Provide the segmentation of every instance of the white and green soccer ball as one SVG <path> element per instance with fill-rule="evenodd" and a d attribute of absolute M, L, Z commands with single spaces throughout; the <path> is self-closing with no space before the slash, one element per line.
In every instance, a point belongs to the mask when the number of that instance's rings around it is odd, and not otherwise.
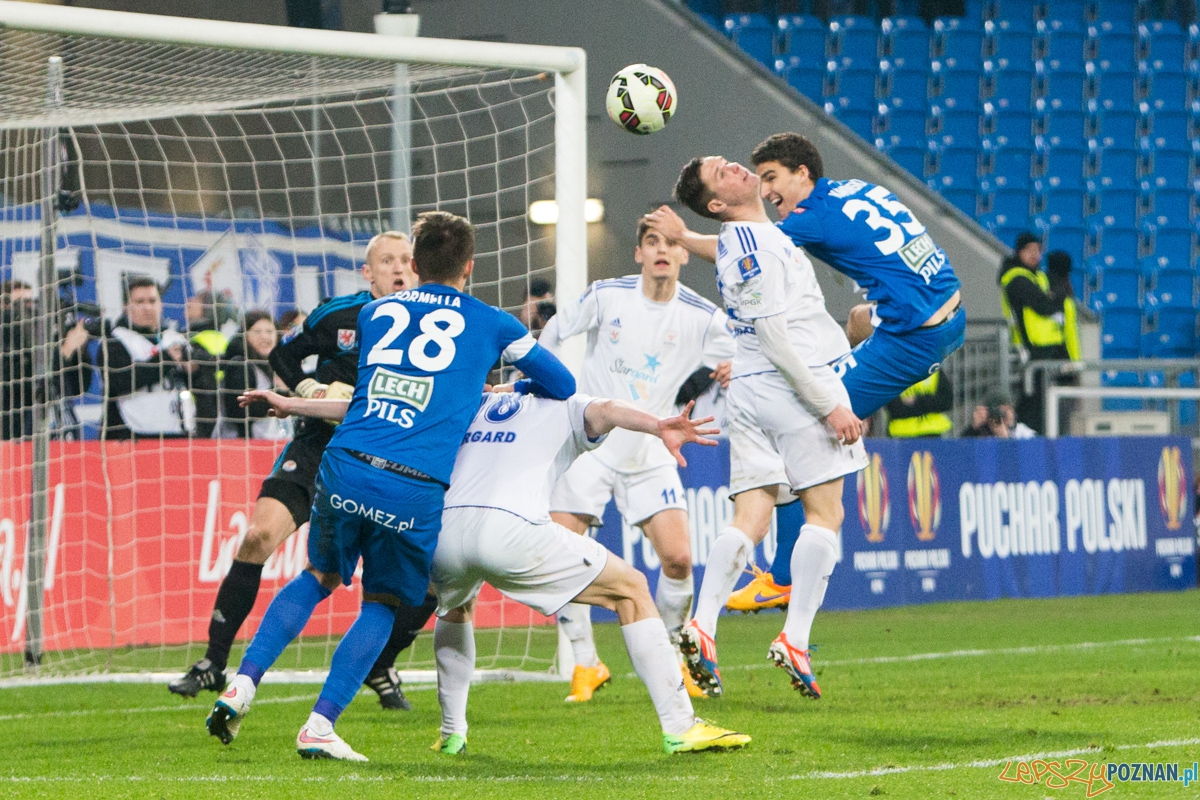
<path fill-rule="evenodd" d="M 607 112 L 612 120 L 629 132 L 637 134 L 649 134 L 661 130 L 677 112 L 677 91 L 670 78 L 660 69 L 643 64 L 635 64 L 623 68 L 614 75 L 609 85 L 606 101 Z"/>

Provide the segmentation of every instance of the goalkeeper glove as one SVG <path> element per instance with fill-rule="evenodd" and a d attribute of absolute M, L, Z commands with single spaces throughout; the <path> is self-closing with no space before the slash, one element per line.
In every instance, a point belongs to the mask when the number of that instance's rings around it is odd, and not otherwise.
<path fill-rule="evenodd" d="M 354 387 L 339 381 L 333 381 L 326 387 L 324 395 L 324 399 L 340 400 L 348 400 L 352 399 L 354 392 Z M 332 425 L 336 426 L 341 423 L 331 420 L 326 420 Z"/>
<path fill-rule="evenodd" d="M 328 386 L 319 382 L 312 378 L 305 378 L 296 387 L 295 393 L 299 396 L 305 399 L 319 399 L 323 398 L 328 390 Z"/>

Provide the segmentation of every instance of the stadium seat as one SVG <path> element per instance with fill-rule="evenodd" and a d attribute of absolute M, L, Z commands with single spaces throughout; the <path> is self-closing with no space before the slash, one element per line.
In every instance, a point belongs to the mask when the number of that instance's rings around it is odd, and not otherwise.
<path fill-rule="evenodd" d="M 1151 111 L 1161 111 L 1182 112 L 1186 110 L 1187 78 L 1183 71 L 1156 71 L 1146 66 L 1144 62 L 1139 68 L 1138 82 L 1145 87 L 1145 100 Z"/>
<path fill-rule="evenodd" d="M 998 186 L 1016 189 L 1028 189 L 1032 178 L 1032 151 L 1018 146 L 1009 146 L 998 138 L 988 138 L 982 141 L 982 151 L 984 155 L 985 172 L 990 173 Z"/>
<path fill-rule="evenodd" d="M 1084 30 L 1081 22 L 1076 20 L 1054 19 L 1038 21 L 1036 30 L 1042 41 L 1041 58 L 1047 61 L 1049 66 L 1056 71 L 1075 73 L 1083 73 L 1085 40 Z"/>
<path fill-rule="evenodd" d="M 781 15 L 776 22 L 777 45 L 780 53 L 786 57 L 794 55 L 804 59 L 812 57 L 824 61 L 827 54 L 826 48 L 827 28 L 817 16 L 804 14 Z"/>
<path fill-rule="evenodd" d="M 1182 308 L 1193 309 L 1196 305 L 1196 276 L 1190 272 L 1165 272 L 1156 274 L 1153 283 L 1153 287 L 1146 295 L 1147 307 L 1152 309 L 1171 308 Z"/>
<path fill-rule="evenodd" d="M 1046 20 L 1050 21 L 1057 20 L 1082 26 L 1085 22 L 1087 13 L 1086 7 L 1090 0 L 1056 0 L 1051 4 L 1046 5 Z"/>
<path fill-rule="evenodd" d="M 900 145 L 884 148 L 883 151 L 893 160 L 917 178 L 924 180 L 925 176 L 926 156 L 926 150 L 922 148 Z"/>
<path fill-rule="evenodd" d="M 937 189 L 945 199 L 969 217 L 974 218 L 977 212 L 977 196 L 973 188 L 957 188 L 950 186 Z"/>
<path fill-rule="evenodd" d="M 1137 228 L 1129 226 L 1118 227 L 1106 217 L 1094 217 L 1089 220 L 1091 247 L 1101 259 L 1112 258 L 1114 262 L 1132 269 L 1138 263 L 1139 235 Z"/>
<path fill-rule="evenodd" d="M 1040 99 L 1035 105 L 1038 115 L 1038 125 L 1046 141 L 1051 147 L 1077 150 L 1083 152 L 1086 148 L 1085 125 L 1085 116 L 1077 108 L 1061 107 L 1052 107 Z"/>
<path fill-rule="evenodd" d="M 1096 0 L 1094 20 L 1092 24 L 1088 26 L 1088 38 L 1110 39 L 1121 38 L 1133 41 L 1134 25 L 1134 3 L 1129 0 Z"/>
<path fill-rule="evenodd" d="M 973 111 L 963 111 L 935 104 L 930 107 L 930 128 L 940 144 L 944 146 L 976 147 L 980 141 L 979 118 Z"/>
<path fill-rule="evenodd" d="M 1035 79 L 1039 85 L 1037 91 L 1053 106 L 1055 100 L 1059 101 L 1058 107 L 1078 109 L 1083 105 L 1085 78 L 1083 72 L 1070 72 L 1054 69 L 1046 60 L 1039 60 L 1035 65 Z"/>
<path fill-rule="evenodd" d="M 1028 150 L 1033 148 L 1033 115 L 1016 109 L 1012 111 L 997 107 L 990 102 L 983 105 L 982 130 L 1000 145 L 1016 147 Z"/>
<path fill-rule="evenodd" d="M 1175 20 L 1153 20 L 1141 24 L 1137 29 L 1142 51 L 1139 55 L 1150 63 L 1151 68 L 1157 71 L 1180 71 L 1184 67 L 1187 44 L 1185 34 Z"/>
<path fill-rule="evenodd" d="M 1136 181 L 1138 158 L 1136 151 L 1126 147 L 1104 147 L 1099 139 L 1088 139 L 1088 150 L 1089 170 L 1096 175 L 1097 187 L 1104 188 L 1116 186 L 1132 186 Z"/>
<path fill-rule="evenodd" d="M 1011 247 L 1019 235 L 1027 230 L 1027 226 L 1019 226 L 1013 227 L 1004 216 L 990 213 L 986 213 L 978 216 L 977 220 L 982 227 L 989 232 L 1004 245 Z"/>
<path fill-rule="evenodd" d="M 774 50 L 775 28 L 766 16 L 759 14 L 732 14 L 724 18 L 724 32 L 744 51 L 758 62 L 770 68 L 774 67 Z"/>
<path fill-rule="evenodd" d="M 1165 148 L 1170 143 L 1183 143 L 1189 140 L 1189 123 L 1188 116 L 1182 112 L 1160 111 L 1151 111 L 1147 103 L 1142 103 L 1140 109 L 1142 129 L 1156 145 L 1160 140 Z"/>
<path fill-rule="evenodd" d="M 928 102 L 929 82 L 927 73 L 896 69 L 891 61 L 885 60 L 880 63 L 880 77 L 881 97 L 894 98 L 903 98 L 901 103 L 889 103 L 894 107 L 902 107 L 908 109 L 926 109 Z"/>
<path fill-rule="evenodd" d="M 910 110 L 903 108 L 887 108 L 887 113 L 881 116 L 881 132 L 891 137 L 899 137 L 898 142 L 912 144 L 923 139 L 926 134 L 926 119 L 925 112 L 921 110 Z"/>
<path fill-rule="evenodd" d="M 1118 270 L 1101 272 L 1099 285 L 1088 293 L 1088 305 L 1099 314 L 1111 309 L 1140 310 L 1142 305 L 1141 281 L 1138 272 Z"/>
<path fill-rule="evenodd" d="M 930 97 L 945 105 L 951 105 L 958 110 L 967 111 L 975 111 L 979 110 L 980 84 L 979 72 L 955 67 L 945 61 L 935 60 L 930 65 Z"/>
<path fill-rule="evenodd" d="M 1031 198 L 1028 190 L 997 188 L 989 193 L 990 213 L 999 218 L 1003 218 L 999 225 L 1027 230 L 1030 226 L 1031 214 Z M 990 180 L 981 183 L 981 190 L 992 188 Z"/>
<path fill-rule="evenodd" d="M 874 137 L 876 113 L 876 109 L 863 109 L 846 97 L 834 96 L 826 99 L 825 110 L 828 115 L 837 119 L 863 138 L 872 141 Z"/>
<path fill-rule="evenodd" d="M 928 64 L 930 57 L 930 32 L 921 17 L 888 17 L 881 20 L 880 33 L 885 45 L 885 52 L 891 58 L 900 58 L 911 64 Z"/>
<path fill-rule="evenodd" d="M 1082 190 L 1084 183 L 1085 155 L 1079 151 L 1049 147 L 1044 145 L 1036 150 L 1036 166 L 1040 174 L 1059 188 Z"/>
<path fill-rule="evenodd" d="M 1140 356 L 1139 347 L 1142 325 L 1140 313 L 1134 318 L 1134 312 L 1123 310 L 1114 310 L 1105 314 L 1101 338 L 1103 358 L 1136 358 Z M 1101 373 L 1101 385 L 1113 387 L 1139 387 L 1141 383 L 1138 372 L 1121 372 L 1109 370 Z M 1119 411 L 1142 410 L 1144 401 L 1136 398 L 1106 398 L 1101 401 L 1101 408 L 1106 411 Z"/>
<path fill-rule="evenodd" d="M 1182 273 L 1193 275 L 1194 273 L 1191 267 L 1190 248 L 1190 249 L 1177 254 L 1155 252 L 1139 260 L 1139 270 L 1145 279 L 1153 281 L 1159 274 L 1168 273 Z"/>
<path fill-rule="evenodd" d="M 1050 226 L 1072 228 L 1082 231 L 1084 227 L 1084 192 L 1079 189 L 1063 189 L 1053 185 L 1052 181 L 1045 179 L 1039 179 L 1034 182 L 1032 187 L 1040 217 L 1044 218 Z"/>
<path fill-rule="evenodd" d="M 829 94 L 839 97 L 838 108 L 845 110 L 874 110 L 877 104 L 876 100 L 877 72 L 873 69 L 869 71 L 850 66 L 839 68 L 837 61 L 831 60 L 828 65 L 826 78 Z"/>
<path fill-rule="evenodd" d="M 1089 102 L 1089 108 L 1092 112 L 1089 118 L 1091 126 L 1095 136 L 1105 148 L 1114 147 L 1129 150 L 1135 149 L 1138 137 L 1138 116 L 1132 112 L 1116 111 L 1097 111 L 1094 100 Z"/>
<path fill-rule="evenodd" d="M 1139 185 L 1142 198 L 1142 208 L 1147 220 L 1161 230 L 1169 229 L 1187 231 L 1191 231 L 1191 218 L 1192 192 L 1187 190 L 1157 188 L 1152 180 L 1142 180 Z"/>
<path fill-rule="evenodd" d="M 952 69 L 958 69 L 978 71 L 982 67 L 983 35 L 977 23 L 973 23 L 965 18 L 943 17 L 934 20 L 934 51 L 937 57 L 947 62 Z"/>
<path fill-rule="evenodd" d="M 1028 65 L 1024 64 L 1017 68 L 1003 68 L 996 60 L 989 60 L 984 63 L 983 79 L 984 95 L 991 98 L 991 102 L 1003 111 L 1015 111 L 1026 112 L 1031 107 L 1033 84 L 1033 73 L 1028 70 Z"/>
<path fill-rule="evenodd" d="M 825 85 L 825 70 L 823 66 L 819 69 L 805 66 L 799 63 L 791 63 L 792 56 L 788 60 L 780 59 L 776 60 L 776 73 L 783 77 L 791 87 L 815 102 L 822 102 Z"/>
<path fill-rule="evenodd" d="M 1101 334 L 1102 358 L 1137 358 L 1140 353 L 1140 343 L 1142 331 L 1142 315 L 1140 311 L 1115 309 L 1107 311 L 1101 315 Z M 1102 382 L 1106 385 L 1122 385 L 1105 380 L 1102 374 Z M 1136 385 L 1136 373 L 1133 373 L 1135 383 L 1125 385 Z"/>
<path fill-rule="evenodd" d="M 933 156 L 930 166 L 931 175 L 937 176 L 941 188 L 952 186 L 957 189 L 970 188 L 974 193 L 978 180 L 978 166 L 979 156 L 975 147 L 949 146 L 939 146 L 931 150 Z"/>
<path fill-rule="evenodd" d="M 1095 28 L 1089 28 L 1088 48 L 1084 54 L 1090 56 L 1089 61 L 1094 62 L 1098 71 L 1111 74 L 1133 74 L 1136 68 L 1135 41 L 1132 37 L 1111 35 L 1097 39 L 1091 37 L 1090 32 Z"/>
<path fill-rule="evenodd" d="M 1136 106 L 1135 96 L 1136 90 L 1136 82 L 1133 73 L 1107 72 L 1098 69 L 1097 62 L 1089 61 L 1086 65 L 1085 73 L 1087 84 L 1086 91 L 1095 98 L 1097 107 L 1105 112 L 1120 111 L 1132 111 Z"/>
<path fill-rule="evenodd" d="M 879 29 L 874 18 L 866 16 L 843 16 L 831 19 L 829 23 L 829 40 L 831 45 L 830 52 L 839 56 L 847 56 L 858 60 L 879 59 Z"/>
<path fill-rule="evenodd" d="M 995 20 L 990 20 L 984 23 L 984 51 L 993 58 L 1006 59 L 1011 63 L 1026 65 L 1032 62 L 1036 57 L 1034 46 L 1035 41 L 1032 18 L 1016 14 L 1011 17 Z"/>
<path fill-rule="evenodd" d="M 1151 357 L 1194 357 L 1196 349 L 1196 312 L 1195 308 L 1163 307 L 1157 309 L 1150 318 L 1151 329 L 1143 339 L 1143 355 Z"/>

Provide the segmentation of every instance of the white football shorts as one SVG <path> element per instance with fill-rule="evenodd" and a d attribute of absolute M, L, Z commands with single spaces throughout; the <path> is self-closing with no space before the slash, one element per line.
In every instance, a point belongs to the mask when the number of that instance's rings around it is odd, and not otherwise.
<path fill-rule="evenodd" d="M 867 466 L 868 460 L 862 439 L 849 447 L 837 441 L 832 432 L 806 409 L 782 376 L 777 371 L 736 378 L 730 384 L 727 400 L 730 447 L 730 496 L 755 488 L 777 485 L 788 490 L 779 492 L 778 504 L 791 502 L 793 493 L 859 471 Z M 821 381 L 835 392 L 844 406 L 850 407 L 849 397 L 843 385 L 829 367 L 819 367 L 812 370 Z"/>
<path fill-rule="evenodd" d="M 631 525 L 638 525 L 664 510 L 677 508 L 686 511 L 686 499 L 677 468 L 673 465 L 665 465 L 634 473 L 621 473 L 605 465 L 591 451 L 581 455 L 558 481 L 551 495 L 550 507 L 552 511 L 573 513 L 590 519 L 591 526 L 601 524 L 604 511 L 610 497 L 614 497 L 618 509 L 625 521 Z"/>
<path fill-rule="evenodd" d="M 454 507 L 443 511 L 442 526 L 431 569 L 431 581 L 438 598 L 437 615 L 441 616 L 473 599 L 485 581 L 506 596 L 547 615 L 552 615 L 576 597 L 599 576 L 607 561 L 608 551 L 590 537 L 576 534 L 556 523 L 534 524 L 505 510 L 477 507 Z"/>

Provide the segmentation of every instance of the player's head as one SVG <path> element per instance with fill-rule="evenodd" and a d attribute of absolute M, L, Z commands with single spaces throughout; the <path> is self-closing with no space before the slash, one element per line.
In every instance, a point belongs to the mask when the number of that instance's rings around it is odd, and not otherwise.
<path fill-rule="evenodd" d="M 674 194 L 677 200 L 697 214 L 711 219 L 724 220 L 730 217 L 732 210 L 746 205 L 761 204 L 758 198 L 758 178 L 745 167 L 735 162 L 730 162 L 721 156 L 695 157 L 683 167 L 674 189 Z"/>
<path fill-rule="evenodd" d="M 124 284 L 125 312 L 131 326 L 138 328 L 153 329 L 157 330 L 161 325 L 163 308 L 159 286 L 155 280 L 147 276 L 129 276 Z"/>
<path fill-rule="evenodd" d="M 385 231 L 371 238 L 367 245 L 362 273 L 364 278 L 370 284 L 372 295 L 377 298 L 408 288 L 414 288 L 419 282 L 412 265 L 413 246 L 407 234 L 397 231 Z"/>
<path fill-rule="evenodd" d="M 791 212 L 797 204 L 807 198 L 818 180 L 824 175 L 822 158 L 815 145 L 805 137 L 795 133 L 781 133 L 770 136 L 752 151 L 751 160 L 760 181 L 761 197 L 775 206 L 781 218 Z"/>
<path fill-rule="evenodd" d="M 430 282 L 453 285 L 463 282 L 473 269 L 474 241 L 474 228 L 466 219 L 450 213 L 441 211 L 430 211 L 421 213 L 413 227 L 413 266 L 422 283 Z"/>
<path fill-rule="evenodd" d="M 1040 238 L 1032 232 L 1024 232 L 1017 237 L 1014 248 L 1017 259 L 1026 267 L 1033 270 L 1037 270 L 1041 264 L 1043 250 Z"/>
<path fill-rule="evenodd" d="M 668 278 L 676 281 L 679 275 L 680 267 L 688 261 L 688 251 L 679 243 L 664 236 L 661 232 L 647 224 L 644 219 L 640 219 L 637 228 L 638 245 L 635 251 L 635 262 L 641 266 L 643 278 Z"/>

